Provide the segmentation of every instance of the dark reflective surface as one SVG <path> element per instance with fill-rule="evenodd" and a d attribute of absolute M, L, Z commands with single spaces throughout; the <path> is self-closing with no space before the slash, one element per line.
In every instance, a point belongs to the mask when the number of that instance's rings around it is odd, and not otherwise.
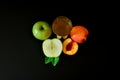
<path fill-rule="evenodd" d="M 103 60 L 107 57 L 104 57 L 103 53 L 104 47 L 102 44 L 97 42 L 97 31 L 96 27 L 97 27 L 96 23 L 97 23 L 96 19 L 97 17 L 95 13 L 92 13 L 88 11 L 90 13 L 84 12 L 76 12 L 80 10 L 78 9 L 72 9 L 73 13 L 74 14 L 71 14 L 71 10 L 68 10 L 64 8 L 56 8 L 58 9 L 52 8 L 39 8 L 39 6 L 30 6 L 22 5 L 24 6 L 16 5 L 7 5 L 1 7 L 0 18 L 0 80 L 50 80 L 65 79 L 86 78 L 86 73 L 88 77 L 92 77 L 90 78 L 95 79 L 96 75 L 96 72 L 104 72 L 104 66 L 107 62 Z M 62 16 L 60 15 L 66 16 L 72 20 L 73 25 L 83 25 L 87 27 L 90 33 L 86 42 L 85 44 L 79 45 L 79 50 L 76 55 L 72 56 L 67 56 L 63 54 L 60 56 L 60 60 L 56 67 L 54 67 L 50 64 L 46 65 L 44 63 L 44 59 L 45 57 L 42 50 L 42 41 L 40 41 L 34 38 L 32 34 L 32 27 L 35 22 L 40 20 L 47 21 L 51 26 L 53 21 L 57 16 Z M 51 38 L 55 37 L 54 33 L 50 38 Z"/>

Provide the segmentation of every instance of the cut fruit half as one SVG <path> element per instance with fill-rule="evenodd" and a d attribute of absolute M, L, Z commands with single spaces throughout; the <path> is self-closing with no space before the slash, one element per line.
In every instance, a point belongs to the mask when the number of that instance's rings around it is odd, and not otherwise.
<path fill-rule="evenodd" d="M 46 55 L 44 56 L 51 57 L 56 57 L 60 56 L 60 55 L 62 52 L 62 43 L 59 39 L 55 38 L 53 39 L 48 39 L 44 41 L 42 45 L 44 54 Z"/>
<path fill-rule="evenodd" d="M 78 50 L 78 46 L 77 42 L 72 41 L 72 39 L 70 38 L 66 38 L 68 39 L 64 40 L 63 45 L 63 50 L 64 54 L 71 55 L 77 54 L 76 53 Z"/>

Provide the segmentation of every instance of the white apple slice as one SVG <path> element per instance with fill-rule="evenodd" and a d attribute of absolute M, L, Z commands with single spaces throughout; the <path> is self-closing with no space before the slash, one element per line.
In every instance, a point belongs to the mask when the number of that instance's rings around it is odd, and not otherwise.
<path fill-rule="evenodd" d="M 62 52 L 62 43 L 59 39 L 55 38 L 53 39 L 46 39 L 43 43 L 42 45 L 43 51 L 45 55 L 45 56 L 50 57 L 56 57 L 60 56 L 60 55 Z"/>

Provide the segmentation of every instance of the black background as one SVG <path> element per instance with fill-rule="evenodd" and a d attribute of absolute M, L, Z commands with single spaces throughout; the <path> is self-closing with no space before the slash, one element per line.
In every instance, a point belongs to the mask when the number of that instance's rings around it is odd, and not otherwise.
<path fill-rule="evenodd" d="M 98 35 L 97 30 L 101 28 L 97 26 L 97 14 L 96 10 L 89 9 L 87 10 L 81 10 L 81 8 L 40 8 L 39 5 L 33 5 L 19 4 L 21 5 L 16 4 L 8 5 L 9 4 L 4 4 L 0 9 L 0 80 L 48 80 L 67 79 L 73 79 L 77 78 L 81 79 L 81 78 L 85 79 L 87 78 L 92 79 L 96 79 L 99 72 L 105 72 L 105 64 L 107 64 L 107 56 L 103 53 L 107 53 L 103 50 L 105 50 L 104 44 L 103 43 L 98 41 Z M 50 64 L 45 65 L 44 63 L 44 59 L 45 57 L 42 50 L 42 46 L 41 46 L 43 41 L 40 41 L 34 38 L 32 34 L 32 30 L 33 24 L 37 21 L 41 20 L 46 21 L 51 25 L 52 25 L 53 20 L 58 16 L 62 16 L 60 15 L 70 18 L 74 26 L 75 25 L 84 25 L 89 31 L 89 35 L 87 41 L 83 44 L 79 45 L 79 50 L 76 55 L 72 56 L 67 56 L 63 54 L 60 56 L 60 60 L 56 67 L 54 67 Z M 54 34 L 50 37 L 50 38 L 54 38 Z"/>

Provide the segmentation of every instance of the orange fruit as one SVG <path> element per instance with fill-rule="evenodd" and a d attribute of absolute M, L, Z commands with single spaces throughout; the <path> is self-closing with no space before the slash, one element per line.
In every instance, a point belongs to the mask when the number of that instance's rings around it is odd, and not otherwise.
<path fill-rule="evenodd" d="M 63 50 L 64 54 L 71 55 L 77 54 L 76 53 L 78 50 L 78 44 L 75 42 L 71 40 L 73 39 L 70 38 L 68 38 L 64 40 L 63 43 Z"/>
<path fill-rule="evenodd" d="M 87 29 L 88 28 L 86 28 L 83 26 L 74 26 L 71 31 L 70 34 L 71 37 L 73 41 L 80 43 L 84 43 L 86 40 L 89 33 Z"/>

